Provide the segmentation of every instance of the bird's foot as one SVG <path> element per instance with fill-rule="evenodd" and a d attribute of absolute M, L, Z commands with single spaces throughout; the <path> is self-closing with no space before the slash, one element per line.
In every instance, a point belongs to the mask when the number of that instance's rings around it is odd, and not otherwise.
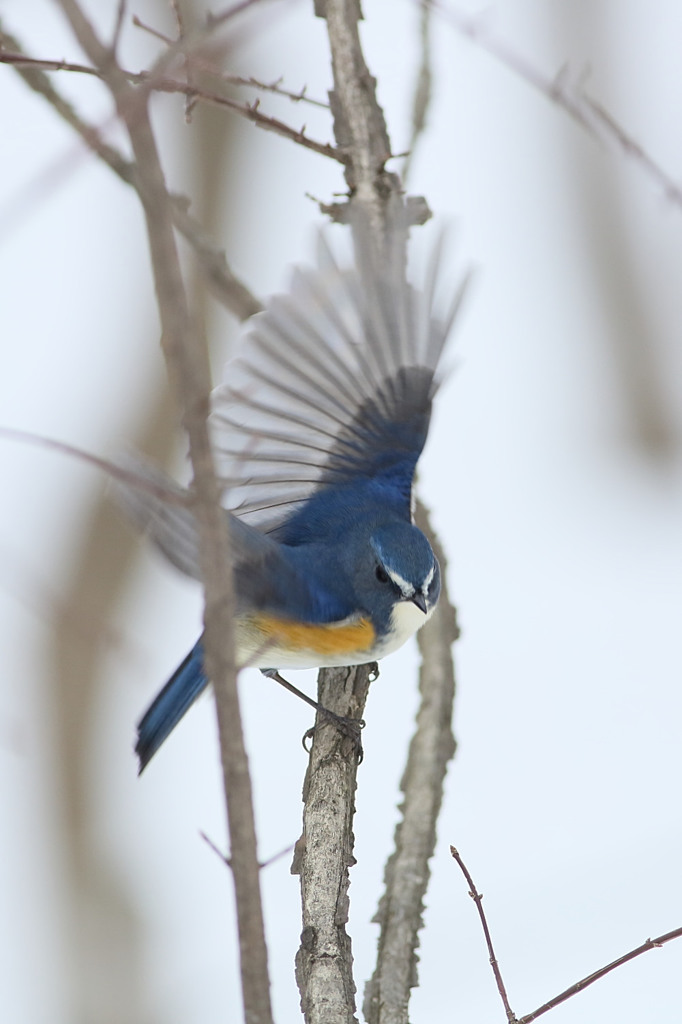
<path fill-rule="evenodd" d="M 361 740 L 361 732 L 365 725 L 364 719 L 353 719 L 336 714 L 315 701 L 288 681 L 275 669 L 261 669 L 261 673 L 267 677 L 273 679 L 302 700 L 326 718 L 345 736 L 353 740 L 358 752 L 360 763 L 363 758 L 363 750 Z M 306 752 L 310 752 L 306 742 L 311 739 L 314 734 L 314 728 L 310 728 L 303 736 L 303 745 Z"/>

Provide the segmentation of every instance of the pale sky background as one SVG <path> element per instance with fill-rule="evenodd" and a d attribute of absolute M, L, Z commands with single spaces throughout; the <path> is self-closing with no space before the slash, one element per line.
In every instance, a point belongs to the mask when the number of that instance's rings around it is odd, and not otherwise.
<path fill-rule="evenodd" d="M 544 97 L 436 17 L 434 23 L 434 101 L 409 184 L 457 234 L 445 281 L 471 261 L 479 270 L 450 353 L 457 367 L 440 394 L 419 482 L 449 556 L 449 582 L 463 632 L 456 647 L 458 752 L 448 775 L 410 1020 L 417 1024 L 504 1022 L 476 914 L 447 846 L 457 845 L 482 891 L 513 1009 L 520 1015 L 645 939 L 682 925 L 681 674 L 682 550 L 682 214 L 631 161 L 595 141 Z M 139 781 L 132 749 L 135 721 L 199 634 L 199 591 L 145 549 L 113 620 L 81 626 L 112 630 L 112 645 L 101 671 L 90 750 L 86 827 L 92 851 L 126 897 L 135 946 L 135 1017 L 122 1013 L 117 968 L 108 969 L 106 925 L 78 922 L 70 896 L 78 867 L 68 862 L 54 733 L 54 609 L 64 592 L 103 480 L 96 472 L 62 456 L 0 440 L 3 491 L 0 528 L 0 1016 L 12 1024 L 78 1024 L 85 974 L 101 1007 L 87 1024 L 240 1021 L 230 877 L 198 832 L 225 846 L 225 822 L 212 700 L 198 704 Z M 102 167 L 9 68 L 0 68 L 0 307 L 2 314 L 1 425 L 38 432 L 110 457 L 132 445 L 162 367 L 142 218 L 135 195 Z M 588 70 L 587 88 L 675 179 L 682 178 L 682 7 L 673 1 L 510 2 L 487 8 L 489 29 L 549 76 L 568 61 L 576 75 Z M 318 213 L 305 192 L 325 201 L 344 189 L 340 167 L 241 123 L 233 133 L 225 228 L 211 225 L 235 269 L 261 297 L 286 286 L 291 263 L 310 259 Z M 370 696 L 359 781 L 350 922 L 359 994 L 373 966 L 378 926 L 371 924 L 397 814 L 399 779 L 416 706 L 416 651 L 410 646 L 385 661 Z M 241 682 L 263 857 L 292 843 L 299 835 L 308 709 L 255 672 Z M 680 1019 L 681 941 L 631 963 L 552 1013 L 552 1024 L 665 1024 Z M 240 39 L 228 67 L 324 98 L 330 79 L 324 27 L 304 2 L 276 5 Z M 366 0 L 363 39 L 397 153 L 407 146 L 412 82 L 417 60 L 416 6 L 395 0 Z M 264 873 L 275 1013 L 280 1024 L 301 1020 L 292 967 L 300 931 L 299 888 L 287 855 Z M 36 56 L 82 58 L 53 4 L 39 0 L 0 0 L 0 17 Z M 177 99 L 156 102 L 172 186 L 190 188 L 193 135 Z M 61 73 L 54 79 L 97 124 L 111 127 L 108 103 L 94 83 Z M 332 139 L 327 114 L 262 99 L 263 106 L 324 142 Z M 122 49 L 129 67 L 143 67 L 157 46 L 130 27 Z M 216 374 L 237 335 L 230 317 L 214 315 Z M 129 9 L 170 31 L 164 4 L 138 0 Z M 89 3 L 110 26 L 116 3 Z M 294 679 L 314 692 L 313 673 Z"/>

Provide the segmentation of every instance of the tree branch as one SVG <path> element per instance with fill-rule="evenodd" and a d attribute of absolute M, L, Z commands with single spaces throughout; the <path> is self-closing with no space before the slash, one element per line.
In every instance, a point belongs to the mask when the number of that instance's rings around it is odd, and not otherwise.
<path fill-rule="evenodd" d="M 183 408 L 183 422 L 187 431 L 194 474 L 194 511 L 199 528 L 200 559 L 205 593 L 205 654 L 207 671 L 215 687 L 231 850 L 230 858 L 235 887 L 245 1017 L 247 1024 L 268 1024 L 272 1021 L 267 960 L 261 905 L 257 851 L 250 778 L 242 730 L 232 640 L 232 573 L 219 487 L 216 479 L 206 420 L 209 406 L 210 380 L 207 352 L 190 315 L 174 234 L 172 203 L 167 191 L 148 112 L 147 96 L 136 95 L 116 62 L 113 52 L 101 43 L 75 0 L 58 0 L 83 50 L 103 74 L 130 138 L 136 162 L 136 185 L 146 217 L 162 332 L 162 343 L 170 377 Z"/>
<path fill-rule="evenodd" d="M 252 103 L 241 103 L 230 98 L 199 87 L 194 83 L 159 76 L 149 72 L 132 73 L 121 69 L 122 74 L 129 83 L 146 86 L 149 91 L 183 95 L 193 103 L 199 100 L 234 111 L 260 128 L 273 132 L 317 153 L 343 163 L 345 158 L 331 144 L 318 142 L 305 134 L 305 125 L 300 129 L 296 129 L 282 121 L 259 110 L 259 99 Z M 104 76 L 100 70 L 89 66 L 70 62 L 31 58 L 18 52 L 0 51 L 0 64 L 6 64 L 22 70 L 43 71 L 65 71 L 87 75 L 103 80 Z M 264 85 L 253 79 L 246 79 L 235 76 L 225 76 L 224 80 L 276 93 L 278 87 Z M 289 99 L 300 101 L 305 100 L 304 92 L 297 94 L 283 92 Z"/>
<path fill-rule="evenodd" d="M 484 897 L 478 891 L 471 875 L 463 861 L 457 849 L 451 845 L 450 850 L 452 856 L 460 868 L 469 886 L 469 895 L 476 905 L 488 950 L 489 958 L 497 986 L 505 1011 L 508 1021 L 512 1024 L 518 1024 L 516 1016 L 511 1008 L 497 958 L 494 949 L 491 936 L 482 902 Z"/>
<path fill-rule="evenodd" d="M 518 1020 L 518 1024 L 529 1024 L 542 1015 L 586 988 L 612 971 L 648 951 L 660 947 L 673 940 L 682 937 L 682 927 L 676 929 L 652 939 L 647 939 L 644 943 L 572 985 L 566 990 L 547 1002 L 531 1013 L 524 1016 Z"/>
<path fill-rule="evenodd" d="M 385 866 L 385 890 L 373 920 L 381 925 L 376 969 L 365 990 L 363 1011 L 368 1024 L 407 1024 L 410 990 L 417 985 L 417 956 L 418 934 L 423 925 L 423 901 L 430 875 L 429 861 L 435 849 L 436 829 L 447 766 L 456 749 L 451 725 L 455 692 L 454 671 L 451 648 L 458 635 L 455 613 L 444 582 L 436 612 L 418 634 L 422 663 L 420 674 L 420 702 L 416 729 L 410 744 L 407 763 L 401 784 L 403 793 L 402 820 L 395 830 L 395 850 Z M 446 573 L 446 563 L 443 551 L 431 528 L 424 506 L 418 502 L 415 521 L 428 537 L 440 562 L 444 581 Z"/>
<path fill-rule="evenodd" d="M 345 735 L 321 713 L 317 714 L 310 758 L 303 789 L 304 808 L 303 833 L 297 844 L 291 873 L 301 875 L 302 923 L 301 945 L 296 957 L 296 978 L 301 996 L 301 1006 L 307 1024 L 355 1024 L 355 985 L 353 981 L 351 942 L 345 928 L 348 918 L 349 867 L 354 863 L 352 826 L 359 754 L 359 745 Z M 319 675 L 318 700 L 323 707 L 345 717 L 361 719 L 368 692 L 371 666 L 322 670 Z"/>
<path fill-rule="evenodd" d="M 420 63 L 415 82 L 412 109 L 412 122 L 410 140 L 408 146 L 408 151 L 402 167 L 402 181 L 407 182 L 412 165 L 417 145 L 426 128 L 427 114 L 431 102 L 433 78 L 431 64 L 431 41 L 430 32 L 433 7 L 429 0 L 420 0 Z"/>
<path fill-rule="evenodd" d="M 510 1006 L 501 972 L 494 950 L 491 936 L 482 902 L 483 896 L 478 892 L 471 875 L 455 847 L 450 845 L 451 855 L 461 869 L 469 886 L 469 894 L 476 904 L 489 954 L 489 959 L 509 1024 L 530 1024 L 538 1018 L 583 990 L 612 971 L 651 949 L 658 948 L 675 939 L 682 937 L 682 927 L 676 929 L 652 939 L 647 939 L 644 943 L 580 980 L 530 1013 L 518 1019 Z"/>
<path fill-rule="evenodd" d="M 356 1021 L 351 944 L 345 929 L 348 915 L 349 866 L 353 863 L 353 838 L 352 827 L 359 747 L 318 715 L 304 791 L 303 832 L 291 870 L 301 876 L 303 931 L 295 965 L 306 1024 L 351 1024 Z M 386 259 L 388 255 L 388 203 L 392 195 L 398 200 L 399 182 L 395 175 L 387 175 L 382 167 L 391 151 L 383 115 L 376 99 L 374 79 L 369 75 L 361 50 L 357 26 L 360 13 L 356 0 L 316 0 L 315 13 L 326 19 L 332 57 L 334 89 L 330 96 L 337 145 L 344 158 L 345 176 L 352 193 L 352 206 L 371 227 L 368 237 Z M 370 680 L 370 666 L 321 670 L 318 680 L 318 702 L 343 717 L 362 718 Z"/>
<path fill-rule="evenodd" d="M 302 944 L 297 957 L 297 977 L 307 1024 L 351 1024 L 355 1010 L 351 944 L 345 930 L 348 913 L 348 867 L 353 861 L 352 827 L 358 751 L 319 717 L 304 790 L 304 827 L 293 870 L 301 875 L 303 910 Z M 374 992 L 379 988 L 395 964 L 405 978 L 399 1001 L 407 1005 L 410 984 L 414 984 L 414 951 L 421 922 L 421 902 L 426 884 L 445 767 L 455 748 L 449 728 L 454 688 L 449 650 L 456 629 L 446 600 L 439 616 L 425 636 L 422 708 L 406 774 L 406 818 L 389 873 L 393 880 L 383 905 L 387 927 Z M 384 169 L 391 150 L 383 113 L 376 100 L 375 83 L 363 58 L 358 31 L 359 6 L 356 0 L 316 0 L 316 13 L 327 20 L 335 88 L 330 94 L 336 144 L 345 157 L 345 176 L 351 193 L 350 206 L 329 210 L 337 219 L 347 221 L 373 249 L 372 258 L 385 266 L 389 261 L 404 274 L 408 220 L 423 219 L 423 204 L 404 205 L 399 178 Z M 318 702 L 342 715 L 361 718 L 369 684 L 368 666 L 347 670 L 323 670 L 319 676 Z M 396 893 L 416 863 L 422 880 L 407 888 L 404 901 Z M 408 904 L 412 909 L 407 929 L 394 927 Z M 417 766 L 430 743 L 432 756 Z M 356 236 L 356 259 L 363 255 Z M 330 739 L 319 738 L 318 728 Z"/>
<path fill-rule="evenodd" d="M 616 148 L 639 167 L 664 193 L 666 199 L 678 207 L 682 207 L 682 186 L 660 167 L 636 140 L 595 100 L 585 92 L 581 76 L 572 81 L 566 66 L 554 77 L 544 75 L 523 56 L 491 32 L 483 19 L 459 12 L 450 5 L 445 5 L 437 0 L 426 0 L 460 34 L 488 53 L 562 109 L 600 142 Z"/>
<path fill-rule="evenodd" d="M 231 271 L 226 261 L 224 252 L 216 247 L 209 239 L 201 225 L 188 213 L 189 199 L 179 196 L 172 196 L 172 214 L 175 225 L 191 246 L 214 297 L 239 319 L 244 320 L 260 310 L 260 304 L 241 281 Z M 45 99 L 62 118 L 79 134 L 86 144 L 123 182 L 136 188 L 136 166 L 112 146 L 103 140 L 98 129 L 84 121 L 69 102 L 55 88 L 49 78 L 39 66 L 45 62 L 30 60 L 28 65 L 24 65 L 18 60 L 11 60 L 15 69 L 30 88 Z M 16 38 L 3 30 L 0 20 L 0 46 L 13 50 L 15 58 L 25 56 L 21 45 Z M 85 69 L 101 77 L 98 68 Z M 6 54 L 0 53 L 0 63 Z"/>

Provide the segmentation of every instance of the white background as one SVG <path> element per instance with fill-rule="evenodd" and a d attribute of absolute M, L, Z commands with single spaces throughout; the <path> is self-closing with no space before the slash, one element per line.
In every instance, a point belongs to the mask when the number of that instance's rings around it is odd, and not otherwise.
<path fill-rule="evenodd" d="M 548 99 L 434 17 L 434 100 L 409 187 L 456 228 L 458 257 L 443 270 L 446 281 L 470 260 L 479 270 L 452 348 L 456 369 L 441 392 L 420 474 L 421 490 L 449 555 L 449 581 L 463 633 L 456 647 L 458 752 L 448 777 L 410 1019 L 416 1023 L 503 1021 L 476 914 L 447 846 L 457 844 L 482 892 L 512 1004 L 519 1016 L 644 939 L 682 925 L 680 614 L 682 610 L 682 347 L 682 214 L 635 164 L 592 139 Z M 226 845 L 213 702 L 202 700 L 138 781 L 131 749 L 135 720 L 199 634 L 200 594 L 145 548 L 112 622 L 82 618 L 82 631 L 110 630 L 87 746 L 86 848 L 125 897 L 132 964 L 120 966 L 121 936 L 108 929 L 106 897 L 87 924 L 74 911 L 80 875 L 63 810 L 63 776 L 53 731 L 55 622 L 102 480 L 95 471 L 56 454 L 1 440 L 0 579 L 0 1013 L 11 1024 L 133 1021 L 216 1024 L 240 1019 L 230 876 L 198 832 Z M 162 368 L 142 219 L 135 195 L 102 167 L 9 68 L 0 68 L 0 341 L 0 425 L 42 433 L 107 456 L 129 447 Z M 682 13 L 672 0 L 564 4 L 514 1 L 488 11 L 487 28 L 550 76 L 568 61 L 576 75 L 589 68 L 587 88 L 675 178 L 682 162 Z M 277 137 L 241 124 L 231 137 L 237 150 L 226 186 L 229 228 L 211 225 L 235 269 L 260 297 L 286 287 L 288 264 L 310 258 L 318 214 L 306 191 L 325 201 L 344 189 L 340 168 Z M 397 814 L 403 753 L 416 707 L 415 652 L 409 647 L 386 660 L 370 695 L 358 797 L 350 927 L 359 989 L 372 970 L 378 926 L 371 924 Z M 264 858 L 298 837 L 307 709 L 257 673 L 241 680 Z M 323 97 L 331 82 L 324 26 L 303 3 L 275 5 L 240 38 L 226 66 Z M 678 1019 L 682 945 L 673 943 L 628 965 L 552 1013 L 553 1022 L 666 1024 Z M 417 12 L 414 4 L 366 0 L 362 35 L 396 153 L 407 146 L 411 90 L 417 59 Z M 285 856 L 263 874 L 277 1021 L 300 1020 L 292 967 L 300 929 L 297 888 Z M 35 0 L 3 0 L 0 14 L 36 56 L 82 58 L 53 5 Z M 192 135 L 177 99 L 155 103 L 173 188 L 190 188 Z M 62 73 L 53 80 L 120 144 L 104 94 L 88 81 Z M 327 114 L 264 100 L 263 106 L 323 141 L 332 140 Z M 129 27 L 122 52 L 132 68 L 159 52 L 150 38 Z M 217 372 L 236 336 L 231 319 L 215 313 Z M 130 10 L 171 31 L 164 7 L 141 1 Z M 89 4 L 109 26 L 116 4 Z M 314 674 L 296 676 L 313 693 Z"/>

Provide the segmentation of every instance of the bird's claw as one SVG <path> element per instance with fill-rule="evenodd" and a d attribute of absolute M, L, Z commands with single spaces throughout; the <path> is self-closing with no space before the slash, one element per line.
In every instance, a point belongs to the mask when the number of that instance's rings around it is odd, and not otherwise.
<path fill-rule="evenodd" d="M 354 719 L 338 715 L 321 706 L 317 709 L 322 716 L 326 717 L 329 722 L 336 727 L 341 734 L 352 740 L 358 754 L 358 763 L 362 762 L 364 754 L 361 738 L 361 732 L 366 723 L 361 719 Z M 307 745 L 314 738 L 315 727 L 310 727 L 302 737 L 302 744 L 307 753 L 310 753 L 312 747 Z"/>
<path fill-rule="evenodd" d="M 260 669 L 263 675 L 274 680 L 315 709 L 318 713 L 324 716 L 345 736 L 353 740 L 359 755 L 359 763 L 363 758 L 363 751 L 360 739 L 360 733 L 366 724 L 363 719 L 353 719 L 338 715 L 319 704 L 290 683 L 275 669 Z M 306 743 L 314 733 L 314 729 L 310 729 L 303 735 L 302 742 L 305 751 L 311 753 Z"/>

